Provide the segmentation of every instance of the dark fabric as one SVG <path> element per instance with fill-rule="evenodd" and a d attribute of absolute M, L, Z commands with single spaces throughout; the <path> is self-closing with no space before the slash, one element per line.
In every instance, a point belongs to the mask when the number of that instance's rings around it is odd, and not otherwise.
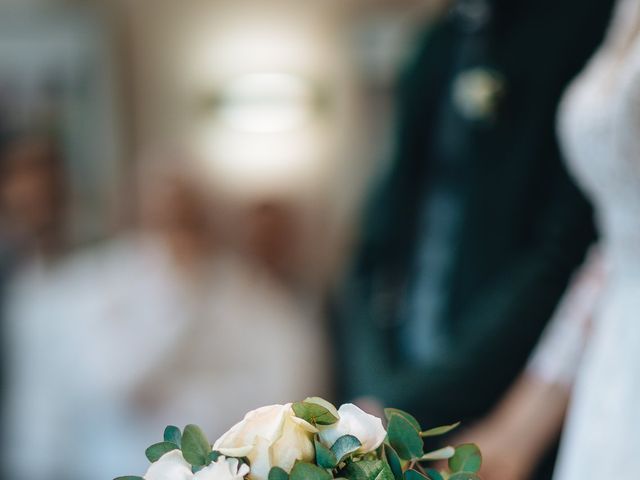
<path fill-rule="evenodd" d="M 0 428 L 4 428 L 6 420 L 6 404 L 8 372 L 10 365 L 7 364 L 7 334 L 6 330 L 7 326 L 6 317 L 7 293 L 8 285 L 16 268 L 18 261 L 18 256 L 15 250 L 10 248 L 8 244 L 4 242 L 0 232 Z M 6 478 L 4 465 L 0 467 L 0 478 Z M 0 442 L 0 448 L 7 447 Z"/>
<path fill-rule="evenodd" d="M 563 165 L 555 134 L 556 105 L 566 85 L 581 69 L 602 38 L 614 0 L 493 0 L 491 20 L 479 28 L 457 14 L 448 14 L 428 30 L 402 84 L 395 160 L 373 193 L 365 217 L 362 239 L 351 273 L 342 290 L 333 316 L 338 340 L 338 370 L 342 400 L 372 394 L 386 404 L 411 411 L 427 426 L 462 420 L 468 422 L 486 413 L 519 373 L 562 294 L 570 277 L 595 235 L 590 207 L 571 181 Z M 418 207 L 438 175 L 425 183 L 435 165 L 445 153 L 443 135 L 455 143 L 456 155 L 465 158 L 465 168 L 455 188 L 463 207 L 459 232 L 452 246 L 455 258 L 444 301 L 448 352 L 427 363 L 406 361 L 397 334 L 402 325 L 398 307 L 403 301 L 416 250 Z M 461 70 L 473 66 L 474 58 L 459 59 L 471 35 L 478 46 L 477 66 L 498 71 L 505 80 L 505 92 L 492 121 L 471 121 L 461 117 L 451 101 L 451 86 Z M 429 348 L 429 338 L 424 338 L 425 348 Z M 446 119 L 447 129 L 439 128 Z"/>

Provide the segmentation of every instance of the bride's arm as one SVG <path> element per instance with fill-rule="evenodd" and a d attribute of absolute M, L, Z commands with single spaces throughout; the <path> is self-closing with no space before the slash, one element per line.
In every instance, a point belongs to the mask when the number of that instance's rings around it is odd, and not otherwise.
<path fill-rule="evenodd" d="M 471 442 L 478 444 L 483 456 L 482 478 L 494 480 L 523 480 L 529 478 L 537 464 L 549 447 L 555 440 L 561 428 L 570 394 L 570 387 L 564 384 L 548 383 L 527 371 L 515 383 L 491 415 L 452 441 L 455 444 Z"/>
<path fill-rule="evenodd" d="M 585 343 L 591 327 L 591 318 L 604 283 L 604 270 L 601 255 L 596 251 L 591 254 L 565 296 L 523 374 L 489 416 L 463 435 L 462 441 L 469 439 L 479 444 L 483 452 L 484 462 L 483 474 L 494 480 L 517 480 L 527 478 L 541 457 L 556 438 L 562 425 L 573 382 L 577 373 Z"/>

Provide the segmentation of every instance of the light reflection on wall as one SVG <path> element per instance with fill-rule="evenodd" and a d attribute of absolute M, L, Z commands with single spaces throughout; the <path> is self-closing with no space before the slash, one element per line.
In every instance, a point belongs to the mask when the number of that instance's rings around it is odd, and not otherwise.
<path fill-rule="evenodd" d="M 190 90 L 199 104 L 188 131 L 189 143 L 213 178 L 234 194 L 264 191 L 321 188 L 322 181 L 332 175 L 331 158 L 335 158 L 340 128 L 340 113 L 331 108 L 337 103 L 335 85 L 340 59 L 336 57 L 335 42 L 325 25 L 310 16 L 305 17 L 294 11 L 286 12 L 272 7 L 271 11 L 230 12 L 218 29 L 208 28 L 204 20 L 186 36 L 182 47 L 185 54 L 184 74 Z M 205 101 L 213 96 L 214 102 Z"/>
<path fill-rule="evenodd" d="M 273 133 L 297 130 L 309 123 L 317 112 L 318 98 L 310 82 L 299 76 L 282 73 L 256 73 L 243 75 L 230 80 L 214 98 L 214 114 L 218 119 L 221 127 L 228 127 L 238 131 L 253 133 Z"/>
<path fill-rule="evenodd" d="M 317 167 L 323 147 L 322 122 L 319 94 L 313 87 L 311 82 L 300 76 L 284 73 L 253 73 L 232 78 L 222 89 L 208 120 L 203 120 L 199 132 L 198 146 L 203 157 L 228 186 L 237 190 L 243 186 L 253 188 L 285 188 L 313 174 Z"/>

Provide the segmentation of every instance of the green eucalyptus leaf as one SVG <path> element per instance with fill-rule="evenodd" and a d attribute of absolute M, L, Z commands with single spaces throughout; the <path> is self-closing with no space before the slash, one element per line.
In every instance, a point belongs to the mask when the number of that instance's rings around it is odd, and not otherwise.
<path fill-rule="evenodd" d="M 218 451 L 212 451 L 208 454 L 208 458 L 209 462 L 207 463 L 216 462 L 221 455 L 222 454 Z"/>
<path fill-rule="evenodd" d="M 449 467 L 453 473 L 459 472 L 472 473 L 476 473 L 480 470 L 482 459 L 480 451 L 476 445 L 472 444 L 463 444 L 455 448 L 455 454 L 448 460 Z"/>
<path fill-rule="evenodd" d="M 459 426 L 461 422 L 458 422 L 453 424 L 434 428 L 421 432 L 421 436 L 424 437 L 438 436 L 443 435 L 453 430 Z"/>
<path fill-rule="evenodd" d="M 418 459 L 423 455 L 423 450 L 424 446 L 423 441 L 414 425 L 402 415 L 393 413 L 390 417 L 387 432 L 389 442 L 401 459 L 407 460 Z"/>
<path fill-rule="evenodd" d="M 285 470 L 279 467 L 275 466 L 270 469 L 268 476 L 268 480 L 289 480 L 289 476 Z"/>
<path fill-rule="evenodd" d="M 122 476 L 114 479 L 115 480 L 144 480 L 144 478 L 139 476 Z"/>
<path fill-rule="evenodd" d="M 293 468 L 289 477 L 290 480 L 331 480 L 332 476 L 324 469 L 316 465 L 310 463 L 302 462 L 297 462 Z"/>
<path fill-rule="evenodd" d="M 179 428 L 174 426 L 167 426 L 164 431 L 164 441 L 167 442 L 173 443 L 179 447 L 181 447 L 181 440 L 182 436 L 181 432 Z"/>
<path fill-rule="evenodd" d="M 333 416 L 339 419 L 339 414 L 337 408 L 330 402 L 320 397 L 308 397 L 302 402 L 316 404 L 323 407 L 329 411 Z"/>
<path fill-rule="evenodd" d="M 404 480 L 429 480 L 425 476 L 418 472 L 410 469 L 404 472 Z"/>
<path fill-rule="evenodd" d="M 349 480 L 395 480 L 394 476 L 388 464 L 381 460 L 362 460 L 355 462 L 348 462 L 345 468 L 341 472 L 341 476 L 345 477 Z"/>
<path fill-rule="evenodd" d="M 413 428 L 415 428 L 418 432 L 423 429 L 420 426 L 420 422 L 411 414 L 397 408 L 384 408 L 384 415 L 390 423 L 392 415 L 399 415 L 409 422 Z"/>
<path fill-rule="evenodd" d="M 182 437 L 182 452 L 184 457 L 187 462 L 194 466 L 203 466 L 209 464 L 209 455 L 211 452 L 211 447 L 205 435 L 199 427 L 195 425 L 187 425 L 184 430 Z"/>
<path fill-rule="evenodd" d="M 475 473 L 467 472 L 459 472 L 452 475 L 447 479 L 450 480 L 481 480 L 481 477 Z"/>
<path fill-rule="evenodd" d="M 336 456 L 332 450 L 328 448 L 316 439 L 314 440 L 316 456 L 316 462 L 320 467 L 325 468 L 334 468 L 338 464 L 338 460 Z"/>
<path fill-rule="evenodd" d="M 349 435 L 344 435 L 336 440 L 332 446 L 331 449 L 336 458 L 338 463 L 342 462 L 346 456 L 356 451 L 360 448 L 362 444 L 355 436 Z"/>
<path fill-rule="evenodd" d="M 294 403 L 292 407 L 296 416 L 303 419 L 312 424 L 321 425 L 330 425 L 335 423 L 338 421 L 338 417 L 331 413 L 330 409 L 318 404 L 304 401 Z"/>
<path fill-rule="evenodd" d="M 386 459 L 395 478 L 395 480 L 402 480 L 403 476 L 402 466 L 401 461 L 396 451 L 388 444 L 384 444 L 384 451 Z"/>
<path fill-rule="evenodd" d="M 171 451 L 178 449 L 178 447 L 176 444 L 169 442 L 161 442 L 155 444 L 151 446 L 146 449 L 145 454 L 148 460 L 152 463 L 157 462 L 162 456 Z"/>
<path fill-rule="evenodd" d="M 422 461 L 427 461 L 444 460 L 452 458 L 456 452 L 456 448 L 449 446 L 437 450 L 429 452 L 424 455 L 419 459 Z"/>
<path fill-rule="evenodd" d="M 419 432 L 421 431 L 421 427 L 417 419 L 410 414 L 402 410 L 394 408 L 385 408 L 384 411 L 386 417 L 389 422 L 391 419 L 392 415 L 399 415 L 403 417 Z"/>
<path fill-rule="evenodd" d="M 441 473 L 437 470 L 433 469 L 426 469 L 425 471 L 427 475 L 430 480 L 444 480 L 444 478 Z"/>

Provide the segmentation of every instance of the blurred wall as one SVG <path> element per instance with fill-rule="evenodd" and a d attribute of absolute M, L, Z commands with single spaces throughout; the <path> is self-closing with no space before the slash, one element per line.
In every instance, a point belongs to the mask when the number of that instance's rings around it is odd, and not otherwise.
<path fill-rule="evenodd" d="M 124 79 L 129 88 L 130 110 L 133 116 L 132 157 L 144 158 L 169 149 L 189 152 L 197 167 L 216 190 L 240 202 L 266 196 L 284 197 L 304 207 L 308 221 L 306 246 L 320 277 L 329 277 L 339 265 L 354 228 L 354 219 L 369 180 L 391 148 L 389 133 L 394 75 L 409 51 L 411 36 L 416 26 L 437 7 L 439 2 L 314 0 L 185 0 L 119 0 L 109 3 L 123 23 Z M 215 113 L 216 98 L 250 75 L 284 75 L 305 83 L 317 98 L 314 110 L 298 124 L 275 132 L 239 131 L 221 123 Z"/>
<path fill-rule="evenodd" d="M 357 214 L 370 178 L 389 159 L 393 144 L 391 132 L 395 79 L 399 68 L 410 53 L 414 31 L 443 1 L 389 0 L 2 0 L 0 7 L 0 65 L 14 49 L 16 37 L 28 38 L 37 54 L 19 53 L 19 59 L 45 59 L 53 65 L 72 65 L 66 71 L 72 85 L 61 110 L 69 122 L 68 149 L 73 152 L 71 170 L 76 187 L 82 225 L 96 231 L 112 224 L 116 212 L 134 215 L 137 163 L 173 158 L 198 172 L 198 176 L 231 204 L 242 206 L 269 197 L 295 205 L 305 226 L 304 245 L 308 271 L 321 282 L 336 274 L 357 228 Z M 283 128 L 255 130 L 274 114 Z M 61 41 L 60 54 L 53 52 Z"/>
<path fill-rule="evenodd" d="M 30 128 L 53 130 L 60 141 L 65 152 L 73 199 L 73 237 L 85 239 L 103 235 L 112 223 L 112 214 L 118 197 L 122 171 L 122 115 L 119 90 L 110 24 L 100 11 L 87 5 L 68 2 L 26 0 L 22 1 L 2 0 L 0 4 L 0 112 L 2 128 L 9 131 Z"/>

